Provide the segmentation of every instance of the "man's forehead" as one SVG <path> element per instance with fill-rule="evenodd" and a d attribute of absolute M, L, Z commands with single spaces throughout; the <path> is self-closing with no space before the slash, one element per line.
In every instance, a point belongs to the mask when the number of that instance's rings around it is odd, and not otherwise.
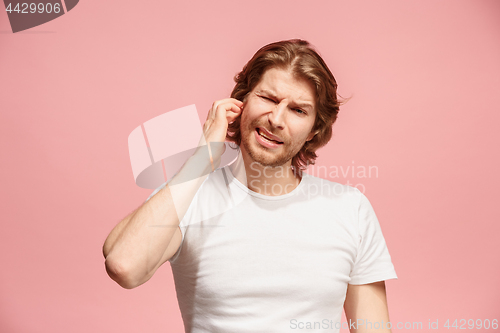
<path fill-rule="evenodd" d="M 306 96 L 304 96 L 304 93 L 301 93 L 300 96 L 295 96 L 292 101 L 301 104 L 314 106 L 314 100 L 309 98 Z M 258 88 L 254 91 L 257 93 L 261 93 L 269 95 L 276 98 L 281 97 L 278 88 L 278 91 L 274 89 L 271 88 L 267 89 L 262 88 Z"/>
<path fill-rule="evenodd" d="M 268 92 L 276 94 L 280 93 L 280 88 L 300 88 L 295 92 L 299 93 L 304 102 L 309 101 L 314 102 L 316 95 L 316 90 L 313 84 L 308 79 L 295 75 L 290 69 L 270 68 L 263 73 L 261 79 L 257 85 L 256 88 L 263 91 L 264 90 Z"/>

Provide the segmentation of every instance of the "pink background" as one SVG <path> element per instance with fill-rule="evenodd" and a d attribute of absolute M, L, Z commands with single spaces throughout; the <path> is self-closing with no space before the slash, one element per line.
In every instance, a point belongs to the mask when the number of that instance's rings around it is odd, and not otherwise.
<path fill-rule="evenodd" d="M 399 279 L 387 281 L 391 322 L 423 322 L 439 320 L 440 332 L 446 319 L 500 319 L 499 205 L 500 169 L 498 125 L 500 121 L 500 4 L 497 0 L 445 1 L 346 1 L 281 1 L 113 2 L 81 1 L 72 11 L 55 20 L 22 33 L 12 34 L 5 11 L 0 12 L 0 143 L 1 147 L 0 302 L 0 332 L 181 332 L 182 326 L 169 265 L 164 265 L 149 282 L 131 291 L 120 288 L 105 272 L 101 247 L 111 228 L 146 199 L 153 190 L 139 188 L 134 184 L 126 138 L 135 127 L 156 116 L 185 105 L 196 104 L 202 122 L 212 102 L 228 96 L 233 86 L 233 77 L 260 46 L 280 39 L 305 38 L 317 47 L 338 80 L 341 95 L 353 98 L 341 110 L 331 143 L 319 152 L 318 166 L 377 166 L 379 177 L 362 178 L 349 176 L 331 179 L 342 183 L 361 184 L 379 217 Z"/>

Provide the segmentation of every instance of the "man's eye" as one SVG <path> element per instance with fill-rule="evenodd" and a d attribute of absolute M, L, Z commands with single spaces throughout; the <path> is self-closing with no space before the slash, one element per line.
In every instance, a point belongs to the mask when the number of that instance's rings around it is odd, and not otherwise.
<path fill-rule="evenodd" d="M 272 102 L 275 103 L 275 101 L 273 99 L 263 96 L 260 97 L 264 99 Z"/>

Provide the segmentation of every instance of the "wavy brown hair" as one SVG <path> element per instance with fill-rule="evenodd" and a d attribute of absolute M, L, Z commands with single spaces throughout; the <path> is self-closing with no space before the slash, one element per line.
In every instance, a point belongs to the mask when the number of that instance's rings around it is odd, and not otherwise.
<path fill-rule="evenodd" d="M 318 132 L 311 140 L 306 142 L 302 148 L 292 159 L 292 165 L 295 171 L 301 171 L 311 164 L 315 164 L 316 150 L 328 143 L 332 136 L 332 125 L 336 120 L 341 103 L 337 95 L 337 84 L 335 79 L 328 67 L 320 56 L 306 40 L 293 39 L 269 44 L 258 50 L 252 58 L 234 78 L 236 84 L 230 97 L 243 101 L 259 82 L 265 71 L 271 68 L 290 69 L 296 77 L 308 80 L 315 87 L 316 99 L 316 117 L 312 132 Z M 241 142 L 240 121 L 240 116 L 235 121 L 229 124 L 226 139 L 240 146 Z"/>

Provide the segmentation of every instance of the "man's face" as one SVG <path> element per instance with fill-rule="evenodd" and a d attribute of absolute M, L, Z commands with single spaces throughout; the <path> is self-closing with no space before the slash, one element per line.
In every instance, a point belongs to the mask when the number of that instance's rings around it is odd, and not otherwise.
<path fill-rule="evenodd" d="M 274 167 L 291 164 L 291 160 L 302 148 L 305 142 L 311 140 L 315 133 L 310 133 L 315 122 L 316 112 L 315 89 L 308 80 L 295 78 L 288 70 L 272 68 L 264 73 L 260 81 L 252 91 L 248 94 L 241 117 L 241 149 L 243 154 L 249 155 L 252 160 L 264 166 Z M 270 142 L 264 136 L 275 140 Z"/>

